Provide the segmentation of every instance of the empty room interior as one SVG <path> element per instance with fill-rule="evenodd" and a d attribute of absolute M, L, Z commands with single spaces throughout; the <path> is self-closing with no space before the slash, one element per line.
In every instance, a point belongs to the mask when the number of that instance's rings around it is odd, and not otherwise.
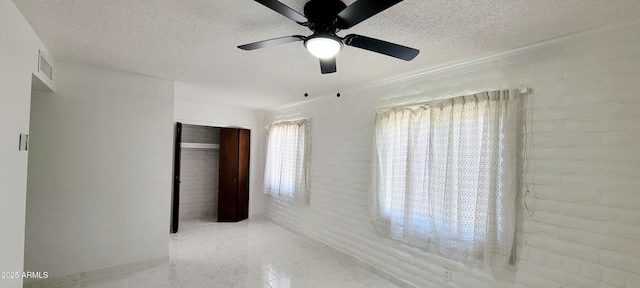
<path fill-rule="evenodd" d="M 640 288 L 640 0 L 344 0 L 94 1 L 0 0 L 0 154 L 2 172 L 0 176 L 0 288 L 36 287 L 183 288 L 317 288 Z"/>

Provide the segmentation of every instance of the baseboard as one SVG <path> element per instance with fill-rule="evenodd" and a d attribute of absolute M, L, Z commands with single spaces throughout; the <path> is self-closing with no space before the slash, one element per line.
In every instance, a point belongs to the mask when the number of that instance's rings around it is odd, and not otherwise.
<path fill-rule="evenodd" d="M 121 265 L 95 270 L 51 278 L 29 282 L 25 282 L 23 288 L 51 288 L 75 283 L 88 280 L 98 279 L 100 278 L 114 276 L 118 274 L 136 271 L 160 266 L 169 262 L 169 256 L 164 256 L 158 258 L 147 260 Z"/>
<path fill-rule="evenodd" d="M 266 220 L 270 221 L 283 228 L 301 237 L 317 246 L 330 251 L 340 258 L 351 261 L 366 270 L 402 288 L 417 288 L 417 287 L 398 278 L 392 274 L 385 271 L 359 258 L 314 238 L 300 231 L 265 214 L 263 217 Z"/>

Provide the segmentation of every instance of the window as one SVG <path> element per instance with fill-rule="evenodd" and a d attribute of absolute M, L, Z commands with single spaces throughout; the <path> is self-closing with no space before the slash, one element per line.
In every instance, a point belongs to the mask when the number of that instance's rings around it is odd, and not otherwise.
<path fill-rule="evenodd" d="M 304 202 L 308 202 L 308 171 L 310 152 L 310 120 L 301 120 L 299 121 L 289 121 L 274 123 L 268 126 L 266 159 L 264 181 L 264 189 L 265 193 L 285 199 L 294 199 Z"/>
<path fill-rule="evenodd" d="M 443 256 L 465 262 L 482 262 L 491 267 L 504 267 L 510 259 L 515 230 L 516 164 L 516 141 L 518 114 L 518 96 L 508 91 L 493 91 L 451 99 L 440 103 L 413 109 L 400 107 L 378 114 L 376 118 L 373 185 L 374 220 L 378 233 Z"/>

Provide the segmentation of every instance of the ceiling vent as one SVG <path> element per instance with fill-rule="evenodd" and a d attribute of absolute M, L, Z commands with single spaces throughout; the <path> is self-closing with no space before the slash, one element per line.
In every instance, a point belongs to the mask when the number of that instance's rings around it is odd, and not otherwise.
<path fill-rule="evenodd" d="M 52 81 L 52 75 L 53 69 L 49 62 L 47 61 L 42 52 L 43 51 L 39 51 L 38 71 L 48 79 L 46 80 Z"/>

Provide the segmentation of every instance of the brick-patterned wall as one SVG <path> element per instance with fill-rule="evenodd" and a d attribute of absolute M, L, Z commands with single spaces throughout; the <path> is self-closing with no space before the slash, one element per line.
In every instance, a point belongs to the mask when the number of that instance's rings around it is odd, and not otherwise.
<path fill-rule="evenodd" d="M 220 135 L 219 128 L 205 126 L 193 125 L 184 124 L 182 134 L 182 142 L 195 143 L 199 143 L 220 144 Z"/>
<path fill-rule="evenodd" d="M 197 219 L 212 220 L 217 218 L 218 204 L 219 158 L 219 149 L 212 149 L 183 148 L 181 152 L 181 183 L 180 198 L 179 221 Z M 182 138 L 182 142 L 219 144 L 219 128 L 189 125 L 183 125 Z"/>
<path fill-rule="evenodd" d="M 311 178 L 311 203 L 307 206 L 298 206 L 265 196 L 265 214 L 298 231 L 352 255 L 419 287 L 466 287 L 473 288 L 526 287 L 541 288 L 584 287 L 589 288 L 640 287 L 640 31 L 640 26 L 635 25 L 586 33 L 474 61 L 448 69 L 443 69 L 344 93 L 341 98 L 329 97 L 265 111 L 265 122 L 306 117 L 313 118 Z M 374 112 L 377 107 L 423 101 L 438 97 L 461 95 L 471 92 L 527 86 L 535 92 L 528 97 L 528 165 L 524 173 L 530 192 L 527 202 L 534 212 L 532 218 L 525 212 L 520 197 L 517 227 L 517 263 L 512 269 L 503 274 L 465 266 L 428 253 L 412 250 L 390 240 L 378 237 L 373 231 L 368 209 Z M 443 281 L 442 270 L 445 266 L 453 270 L 451 284 Z"/>

